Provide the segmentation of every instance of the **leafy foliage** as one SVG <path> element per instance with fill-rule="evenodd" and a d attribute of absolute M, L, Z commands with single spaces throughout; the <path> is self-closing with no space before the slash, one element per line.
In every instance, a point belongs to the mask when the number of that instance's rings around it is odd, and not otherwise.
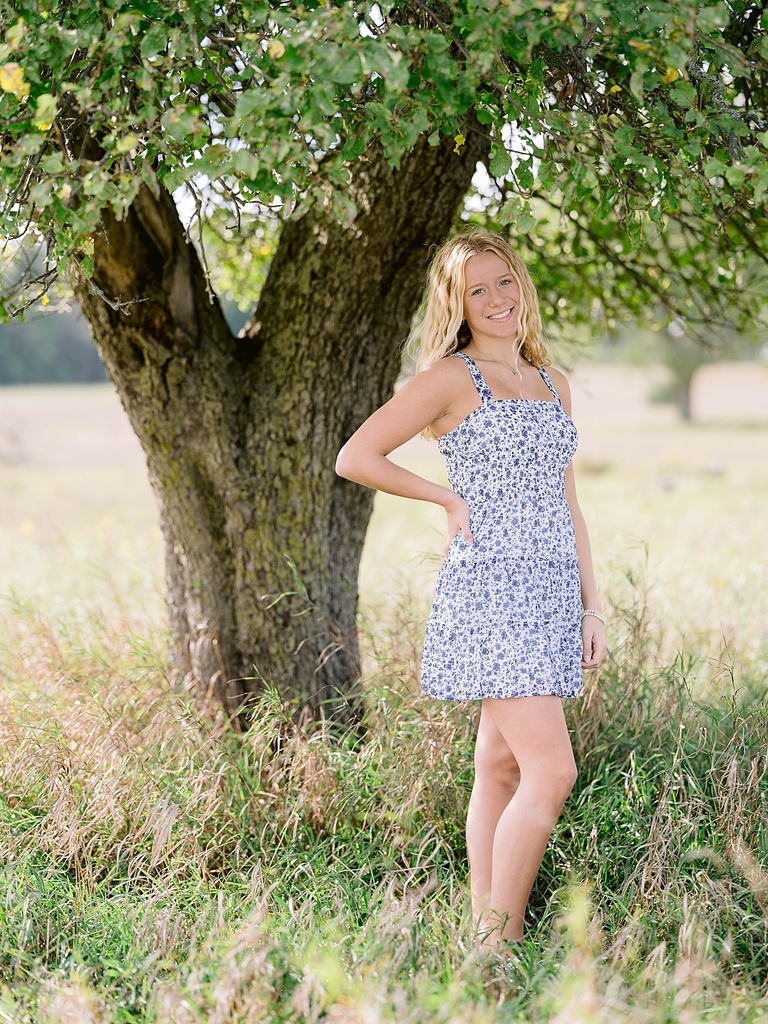
<path fill-rule="evenodd" d="M 568 323 L 599 317 L 609 324 L 650 304 L 696 323 L 754 323 L 766 257 L 765 197 L 768 190 L 768 43 L 763 5 L 749 0 L 647 0 L 507 0 L 399 0 L 324 2 L 178 0 L 172 4 L 110 0 L 80 4 L 0 0 L 0 14 L 6 26 L 0 47 L 0 138 L 2 145 L 0 236 L 17 237 L 34 224 L 47 240 L 49 265 L 91 272 L 92 237 L 107 206 L 123 217 L 143 185 L 188 191 L 190 215 L 217 225 L 226 244 L 258 223 L 299 215 L 311 202 L 322 201 L 352 224 L 359 198 L 351 187 L 350 167 L 378 143 L 393 167 L 420 136 L 454 135 L 459 150 L 470 132 L 486 132 L 492 144 L 486 175 L 479 175 L 473 216 L 507 229 L 536 269 L 549 315 Z"/>

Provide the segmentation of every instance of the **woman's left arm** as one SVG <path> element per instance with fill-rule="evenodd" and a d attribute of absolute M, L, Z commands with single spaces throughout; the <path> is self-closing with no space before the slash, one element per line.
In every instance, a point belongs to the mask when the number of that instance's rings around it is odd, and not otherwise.
<path fill-rule="evenodd" d="M 565 472 L 565 490 L 573 524 L 580 577 L 582 607 L 586 610 L 602 612 L 593 566 L 588 530 L 577 496 L 573 465 L 569 464 Z M 586 669 L 596 668 L 604 658 L 606 651 L 605 629 L 601 620 L 592 615 L 587 615 L 582 618 L 582 666 Z M 557 370 L 550 369 L 549 373 L 561 399 L 564 410 L 570 415 L 572 410 L 570 390 L 565 376 Z"/>

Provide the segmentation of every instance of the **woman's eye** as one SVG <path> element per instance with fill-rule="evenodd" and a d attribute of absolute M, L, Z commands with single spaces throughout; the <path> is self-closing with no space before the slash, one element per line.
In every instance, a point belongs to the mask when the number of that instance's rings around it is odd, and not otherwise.
<path fill-rule="evenodd" d="M 507 285 L 512 283 L 511 279 L 506 278 L 508 279 L 504 279 L 500 282 L 501 284 L 502 285 Z"/>

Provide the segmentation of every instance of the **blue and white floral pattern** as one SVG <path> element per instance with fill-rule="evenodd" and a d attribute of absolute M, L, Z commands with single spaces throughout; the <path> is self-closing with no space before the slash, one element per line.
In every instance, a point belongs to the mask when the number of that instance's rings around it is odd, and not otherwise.
<path fill-rule="evenodd" d="M 482 404 L 438 442 L 452 488 L 468 502 L 474 542 L 466 545 L 461 534 L 454 538 L 439 574 L 427 630 L 422 661 L 422 690 L 435 698 L 458 701 L 491 697 L 500 698 L 550 694 L 575 698 L 581 689 L 580 583 L 572 520 L 565 495 L 564 473 L 577 448 L 577 432 L 544 368 L 540 372 L 554 399 L 495 399 L 475 362 L 461 352 L 456 354 L 467 363 Z"/>

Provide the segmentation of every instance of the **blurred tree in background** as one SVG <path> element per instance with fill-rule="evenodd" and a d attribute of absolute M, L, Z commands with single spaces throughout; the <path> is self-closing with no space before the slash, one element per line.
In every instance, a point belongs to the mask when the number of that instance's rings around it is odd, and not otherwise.
<path fill-rule="evenodd" d="M 104 368 L 92 343 L 87 325 L 75 312 L 53 318 L 48 316 L 38 318 L 30 322 L 0 326 L 0 385 L 39 383 L 80 383 L 101 382 L 105 380 Z"/>
<path fill-rule="evenodd" d="M 356 576 L 373 494 L 333 477 L 334 454 L 358 423 L 390 395 L 400 364 L 400 347 L 419 296 L 428 249 L 462 216 L 507 232 L 538 278 L 545 315 L 562 333 L 582 324 L 609 329 L 652 308 L 657 320 L 682 320 L 691 336 L 721 327 L 753 328 L 761 317 L 766 256 L 768 54 L 763 3 L 637 0 L 352 0 L 348 2 L 92 0 L 83 4 L 0 0 L 1 232 L 11 261 L 33 237 L 41 246 L 43 264 L 5 291 L 1 313 L 11 317 L 41 299 L 59 274 L 71 282 L 104 362 L 146 453 L 166 540 L 169 607 L 179 666 L 196 689 L 217 695 L 234 714 L 265 679 L 310 713 L 354 719 L 357 709 Z M 238 337 L 228 327 L 217 294 L 224 289 L 254 310 Z"/>

